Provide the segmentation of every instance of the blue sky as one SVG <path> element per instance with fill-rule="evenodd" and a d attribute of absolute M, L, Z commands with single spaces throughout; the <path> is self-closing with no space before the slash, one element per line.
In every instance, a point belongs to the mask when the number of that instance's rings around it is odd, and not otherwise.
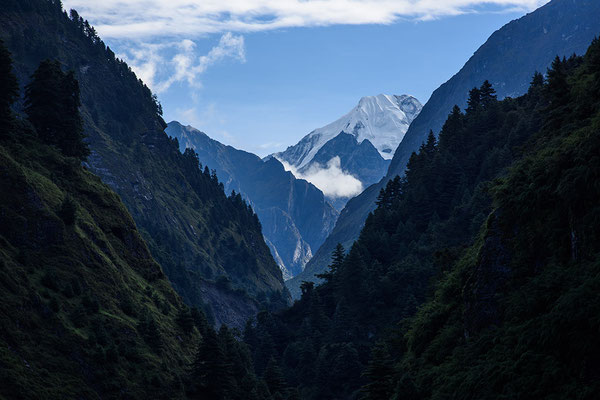
<path fill-rule="evenodd" d="M 296 0 L 230 0 L 230 4 L 205 0 L 129 0 L 126 7 L 121 0 L 104 0 L 100 6 L 83 0 L 65 0 L 65 8 L 75 8 L 98 29 L 105 42 L 119 55 L 130 63 L 138 74 L 159 96 L 167 121 L 174 120 L 193 125 L 219 141 L 263 156 L 286 148 L 314 129 L 331 122 L 350 110 L 362 96 L 379 94 L 412 94 L 424 103 L 436 88 L 457 72 L 478 47 L 496 30 L 506 23 L 545 2 L 541 0 L 496 0 L 484 5 L 478 0 L 363 0 L 320 0 L 307 2 Z M 314 9 L 304 7 L 308 3 L 314 3 Z"/>

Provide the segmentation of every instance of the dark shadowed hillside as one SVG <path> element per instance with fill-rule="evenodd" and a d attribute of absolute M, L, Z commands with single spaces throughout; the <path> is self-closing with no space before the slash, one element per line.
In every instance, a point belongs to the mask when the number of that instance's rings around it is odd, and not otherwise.
<path fill-rule="evenodd" d="M 186 375 L 185 366 L 191 364 L 199 336 L 192 319 L 189 330 L 179 328 L 178 316 L 191 313 L 172 288 L 159 265 L 152 257 L 133 220 L 117 195 L 97 177 L 80 165 L 80 157 L 85 157 L 86 149 L 80 140 L 81 122 L 77 111 L 78 97 L 77 83 L 54 63 L 44 63 L 35 74 L 35 84 L 27 89 L 27 121 L 15 116 L 9 109 L 19 93 L 16 78 L 11 71 L 8 53 L 0 41 L 0 163 L 0 310 L 0 397 L 36 399 L 65 398 L 102 398 L 164 396 L 183 398 L 180 382 Z M 197 320 L 207 326 L 201 314 L 196 312 Z"/>
<path fill-rule="evenodd" d="M 72 69 L 80 83 L 84 126 L 91 150 L 87 166 L 119 194 L 136 222 L 151 251 L 176 289 L 188 304 L 200 306 L 209 301 L 200 294 L 208 291 L 222 303 L 231 304 L 239 313 L 222 314 L 211 308 L 217 323 L 225 322 L 239 326 L 259 308 L 259 302 L 281 306 L 286 300 L 281 273 L 264 242 L 259 224 L 252 212 L 239 198 L 227 198 L 214 175 L 199 171 L 194 153 L 180 154 L 177 144 L 164 133 L 165 124 L 161 117 L 161 108 L 150 91 L 135 75 L 125 63 L 115 58 L 114 53 L 104 45 L 93 29 L 74 12 L 69 18 L 61 9 L 59 4 L 48 0 L 4 1 L 0 16 L 0 35 L 14 55 L 16 72 L 21 82 L 25 82 L 40 61 L 47 58 L 59 60 L 64 69 Z"/>
<path fill-rule="evenodd" d="M 474 242 L 439 280 L 435 293 L 411 321 L 405 335 L 388 348 L 398 356 L 395 371 L 389 375 L 396 396 L 429 399 L 445 398 L 447 393 L 454 393 L 458 398 L 595 399 L 600 389 L 600 347 L 596 338 L 599 327 L 600 299 L 600 249 L 598 245 L 600 154 L 600 41 L 596 39 L 584 58 L 554 62 L 544 89 L 547 103 L 538 133 L 532 138 L 531 149 L 523 159 L 513 165 L 505 176 L 490 186 L 494 206 Z"/>
<path fill-rule="evenodd" d="M 19 85 L 13 72 L 11 56 L 0 39 L 0 227 L 0 398 L 13 399 L 145 399 L 149 398 L 269 400 L 277 395 L 262 378 L 256 377 L 246 346 L 234 338 L 234 332 L 223 325 L 217 333 L 197 308 L 189 309 L 175 292 L 137 230 L 133 220 L 117 194 L 80 163 L 90 153 L 82 136 L 83 126 L 79 110 L 79 85 L 71 71 L 63 71 L 59 63 L 47 60 L 41 63 L 25 88 L 25 116 L 13 114 L 12 107 L 19 95 Z"/>

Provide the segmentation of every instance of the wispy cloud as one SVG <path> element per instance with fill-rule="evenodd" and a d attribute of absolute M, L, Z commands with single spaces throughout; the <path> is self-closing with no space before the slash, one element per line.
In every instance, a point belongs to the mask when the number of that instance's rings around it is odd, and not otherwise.
<path fill-rule="evenodd" d="M 124 39 L 172 36 L 189 37 L 213 33 L 236 32 L 252 32 L 294 27 L 326 26 L 340 24 L 388 24 L 404 19 L 424 20 L 479 11 L 482 6 L 492 6 L 497 9 L 530 11 L 550 0 L 225 0 L 104 0 L 100 1 L 80 0 L 63 0 L 65 8 L 74 8 L 93 23 L 103 37 Z"/>
<path fill-rule="evenodd" d="M 296 178 L 304 179 L 310 182 L 322 191 L 324 195 L 330 198 L 346 198 L 355 196 L 361 193 L 363 189 L 362 183 L 354 176 L 342 170 L 340 156 L 333 157 L 324 167 L 318 164 L 312 165 L 308 170 L 302 173 L 285 161 L 279 160 L 283 165 L 285 170 L 292 172 Z"/>
<path fill-rule="evenodd" d="M 200 76 L 211 66 L 227 58 L 243 63 L 246 59 L 245 54 L 244 37 L 228 32 L 222 35 L 217 45 L 212 48 L 207 54 L 199 56 L 196 53 L 196 44 L 188 39 L 158 43 L 143 43 L 137 42 L 124 46 L 125 50 L 119 56 L 129 63 L 139 77 L 150 87 L 158 93 L 166 92 L 174 83 L 186 83 L 193 88 L 201 88 Z"/>
<path fill-rule="evenodd" d="M 74 8 L 94 25 L 102 37 L 118 45 L 119 56 L 129 63 L 139 77 L 158 94 L 165 92 L 176 83 L 183 83 L 196 90 L 201 87 L 200 77 L 209 67 L 227 58 L 245 63 L 244 33 L 295 27 L 327 26 L 334 25 L 388 24 L 403 20 L 425 20 L 466 13 L 480 12 L 483 7 L 492 8 L 497 12 L 534 9 L 550 0 L 225 0 L 62 0 L 66 9 Z M 195 41 L 213 34 L 221 34 L 219 43 L 206 54 L 199 56 Z"/>

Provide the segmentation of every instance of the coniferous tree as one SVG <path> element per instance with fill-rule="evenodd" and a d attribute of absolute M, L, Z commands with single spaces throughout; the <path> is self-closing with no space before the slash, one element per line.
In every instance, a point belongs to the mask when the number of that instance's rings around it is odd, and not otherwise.
<path fill-rule="evenodd" d="M 537 71 L 535 71 L 535 72 L 530 83 L 530 90 L 533 88 L 537 88 L 543 86 L 545 80 L 544 79 L 544 75 Z"/>
<path fill-rule="evenodd" d="M 437 145 L 437 141 L 435 136 L 432 130 L 430 130 L 427 139 L 422 148 L 422 152 L 423 151 L 429 156 L 431 156 L 435 151 Z"/>
<path fill-rule="evenodd" d="M 191 315 L 194 322 L 194 324 L 197 328 L 201 335 L 205 335 L 208 329 L 211 329 L 206 316 L 202 311 L 195 307 L 193 307 L 190 312 L 190 316 Z"/>
<path fill-rule="evenodd" d="M 567 70 L 566 66 L 567 62 L 565 58 L 561 59 L 560 57 L 556 56 L 547 72 L 548 82 L 547 86 L 552 109 L 564 105 L 568 99 L 569 86 L 567 82 Z"/>
<path fill-rule="evenodd" d="M 46 60 L 42 62 L 33 75 L 30 84 L 26 86 L 25 110 L 31 123 L 35 128 L 40 138 L 46 143 L 56 145 L 66 155 L 84 160 L 89 154 L 89 149 L 84 141 L 83 124 L 79 111 L 80 103 L 80 94 L 79 85 L 72 72 L 64 73 L 57 61 Z"/>
<path fill-rule="evenodd" d="M 211 327 L 202 338 L 193 364 L 190 378 L 192 388 L 191 393 L 194 399 L 203 399 L 205 398 L 218 400 L 225 399 L 227 392 L 228 376 L 225 353 L 219 342 L 216 332 Z"/>
<path fill-rule="evenodd" d="M 285 398 L 287 391 L 287 384 L 281 368 L 275 358 L 272 356 L 268 363 L 264 373 L 264 379 L 266 383 L 273 398 Z"/>
<path fill-rule="evenodd" d="M 346 300 L 342 298 L 337 305 L 333 316 L 331 334 L 332 338 L 331 342 L 343 342 L 351 340 L 353 323 L 351 319 L 351 313 L 350 309 L 347 304 Z"/>
<path fill-rule="evenodd" d="M 177 316 L 176 321 L 177 323 L 184 333 L 189 334 L 193 331 L 194 324 L 195 322 L 191 312 L 190 312 L 189 308 L 186 307 L 179 310 Z"/>
<path fill-rule="evenodd" d="M 364 377 L 368 379 L 369 383 L 363 387 L 363 400 L 388 400 L 391 396 L 393 389 L 392 384 L 392 380 L 394 372 L 393 366 L 393 362 L 385 342 L 379 342 L 374 345 L 369 363 L 363 374 Z"/>
<path fill-rule="evenodd" d="M 332 254 L 331 263 L 328 271 L 322 274 L 317 275 L 317 277 L 323 279 L 327 281 L 331 281 L 332 277 L 333 277 L 340 266 L 342 264 L 345 257 L 345 250 L 342 244 L 338 243 L 335 249 Z"/>
<path fill-rule="evenodd" d="M 4 45 L 4 43 L 0 38 L 0 137 L 4 136 L 10 127 L 12 116 L 11 107 L 18 97 L 19 89 L 17 79 L 13 72 L 12 67 L 13 62 L 11 55 Z"/>
<path fill-rule="evenodd" d="M 479 90 L 479 99 L 483 107 L 487 107 L 494 103 L 493 102 L 497 100 L 496 91 L 488 80 L 485 80 Z"/>
<path fill-rule="evenodd" d="M 467 111 L 474 111 L 478 109 L 480 107 L 481 103 L 481 94 L 479 89 L 478 88 L 474 88 L 470 90 L 469 95 L 467 102 Z"/>

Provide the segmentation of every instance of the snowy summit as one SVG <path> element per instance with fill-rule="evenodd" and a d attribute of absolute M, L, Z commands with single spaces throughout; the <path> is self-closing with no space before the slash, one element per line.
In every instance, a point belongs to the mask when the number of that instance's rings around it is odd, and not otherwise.
<path fill-rule="evenodd" d="M 368 96 L 361 98 L 357 106 L 348 113 L 334 122 L 313 131 L 303 138 L 297 145 L 289 147 L 286 151 L 274 155 L 278 158 L 285 161 L 296 168 L 300 169 L 307 165 L 314 157 L 323 145 L 343 132 L 354 136 L 360 145 L 366 138 L 377 149 L 383 159 L 388 160 L 392 158 L 395 150 L 401 141 L 409 126 L 422 109 L 422 105 L 415 97 L 408 95 L 392 95 L 380 94 L 376 96 Z"/>
<path fill-rule="evenodd" d="M 368 96 L 361 98 L 357 106 L 345 115 L 333 122 L 308 134 L 298 144 L 289 147 L 284 151 L 273 155 L 298 177 L 304 178 L 317 186 L 330 198 L 355 196 L 365 187 L 379 180 L 385 173 L 396 148 L 402 140 L 410 124 L 417 116 L 423 107 L 415 97 L 408 95 L 392 95 L 380 94 L 376 96 Z M 336 187 L 331 187 L 333 180 Z"/>

